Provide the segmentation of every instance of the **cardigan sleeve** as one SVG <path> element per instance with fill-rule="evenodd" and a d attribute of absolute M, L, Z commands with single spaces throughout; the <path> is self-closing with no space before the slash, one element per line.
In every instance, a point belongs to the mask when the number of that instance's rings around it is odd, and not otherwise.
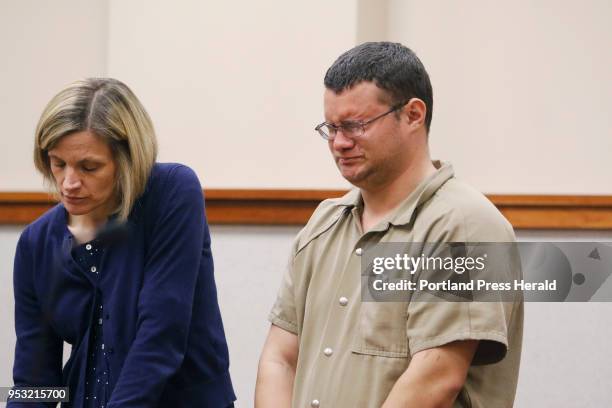
<path fill-rule="evenodd" d="M 155 194 L 158 200 L 151 211 L 147 211 L 146 222 L 151 224 L 147 256 L 145 261 L 144 280 L 139 296 L 136 335 L 129 350 L 107 408 L 157 407 L 162 392 L 170 377 L 180 369 L 186 350 L 195 291 L 203 250 L 211 250 L 204 212 L 204 201 L 201 186 L 194 172 L 186 166 L 178 166 L 171 171 L 159 194 Z M 211 262 L 206 267 L 212 268 Z"/>
<path fill-rule="evenodd" d="M 28 246 L 27 235 L 27 228 L 22 234 L 18 242 L 14 263 L 14 275 L 15 319 L 16 341 L 13 375 L 15 387 L 25 387 L 62 386 L 62 363 L 63 341 L 54 331 L 48 322 L 38 301 L 34 287 L 33 255 Z M 11 408 L 26 407 L 30 408 L 56 406 L 58 403 L 31 403 L 9 402 L 7 406 Z"/>

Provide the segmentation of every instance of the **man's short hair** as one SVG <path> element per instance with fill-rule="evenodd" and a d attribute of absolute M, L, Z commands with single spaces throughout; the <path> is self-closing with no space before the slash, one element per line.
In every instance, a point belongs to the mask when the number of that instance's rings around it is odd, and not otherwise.
<path fill-rule="evenodd" d="M 432 86 L 428 75 L 422 63 L 413 51 L 399 43 L 383 42 L 368 42 L 357 46 L 343 53 L 332 65 L 326 73 L 324 80 L 325 87 L 338 93 L 350 88 L 364 81 L 369 81 L 373 82 L 390 96 L 390 105 L 401 103 L 415 97 L 423 100 L 427 109 L 425 120 L 425 127 L 428 133 L 432 119 L 433 99 Z"/>

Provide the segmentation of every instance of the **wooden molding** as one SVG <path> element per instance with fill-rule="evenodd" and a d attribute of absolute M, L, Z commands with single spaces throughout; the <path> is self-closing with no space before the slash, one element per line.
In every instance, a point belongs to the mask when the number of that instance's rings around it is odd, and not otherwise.
<path fill-rule="evenodd" d="M 569 230 L 612 230 L 612 196 L 580 196 L 558 195 L 486 195 L 511 223 L 515 229 L 546 229 Z"/>
<path fill-rule="evenodd" d="M 346 192 L 341 190 L 257 190 L 235 189 L 210 189 L 205 191 L 208 221 L 213 224 L 304 225 L 319 202 L 327 198 L 342 196 Z M 520 229 L 595 230 L 612 230 L 612 196 L 527 195 L 488 195 L 489 199 L 494 203 L 515 228 Z M 53 199 L 45 193 L 29 192 L 0 192 L 0 225 L 30 223 L 53 205 Z"/>

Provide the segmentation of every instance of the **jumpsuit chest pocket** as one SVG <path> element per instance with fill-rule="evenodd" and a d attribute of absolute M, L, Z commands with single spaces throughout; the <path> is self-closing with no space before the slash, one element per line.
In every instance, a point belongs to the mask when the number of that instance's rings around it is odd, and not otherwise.
<path fill-rule="evenodd" d="M 408 342 L 406 329 L 407 321 L 407 302 L 362 302 L 359 309 L 357 326 L 352 348 L 352 353 L 386 357 L 403 358 L 407 358 L 409 354 Z"/>

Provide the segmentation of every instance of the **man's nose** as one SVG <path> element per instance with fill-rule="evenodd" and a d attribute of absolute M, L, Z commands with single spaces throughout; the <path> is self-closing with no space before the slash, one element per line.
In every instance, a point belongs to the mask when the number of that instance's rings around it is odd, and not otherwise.
<path fill-rule="evenodd" d="M 62 186 L 65 190 L 73 190 L 77 189 L 81 187 L 81 182 L 80 178 L 78 174 L 73 168 L 67 167 L 65 172 L 65 176 L 63 181 Z"/>
<path fill-rule="evenodd" d="M 346 136 L 343 129 L 338 129 L 333 140 L 331 141 L 333 149 L 338 150 L 344 150 L 349 149 L 353 147 L 355 143 L 354 139 Z"/>

